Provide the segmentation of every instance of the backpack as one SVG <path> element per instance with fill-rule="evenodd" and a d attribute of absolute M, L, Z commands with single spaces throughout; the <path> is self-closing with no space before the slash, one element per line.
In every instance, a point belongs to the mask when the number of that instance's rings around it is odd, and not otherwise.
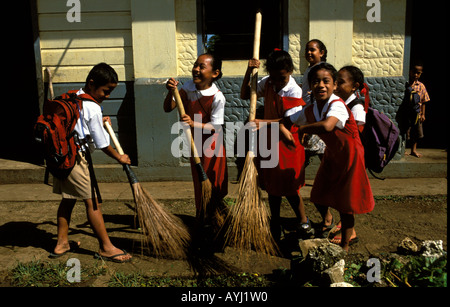
<path fill-rule="evenodd" d="M 360 134 L 361 141 L 364 147 L 365 153 L 365 165 L 374 177 L 380 179 L 371 172 L 381 173 L 385 167 L 395 155 L 398 150 L 400 144 L 399 137 L 399 130 L 397 127 L 386 115 L 369 106 L 366 115 L 366 122 L 363 130 Z M 354 105 L 359 103 L 364 105 L 364 101 L 356 100 L 348 105 L 350 110 Z"/>
<path fill-rule="evenodd" d="M 421 104 L 420 101 L 421 99 L 417 91 L 414 91 L 412 87 L 410 86 L 408 86 L 405 91 L 405 94 L 404 99 L 412 112 L 413 113 L 420 113 Z"/>
<path fill-rule="evenodd" d="M 38 118 L 33 129 L 34 139 L 38 144 L 41 152 L 46 162 L 47 170 L 55 177 L 59 179 L 63 179 L 67 178 L 74 166 L 77 152 L 80 146 L 76 143 L 77 134 L 74 129 L 80 115 L 80 111 L 82 107 L 82 100 L 93 100 L 89 95 L 83 94 L 78 96 L 75 90 L 61 95 L 52 100 L 45 101 L 43 108 L 43 113 Z"/>

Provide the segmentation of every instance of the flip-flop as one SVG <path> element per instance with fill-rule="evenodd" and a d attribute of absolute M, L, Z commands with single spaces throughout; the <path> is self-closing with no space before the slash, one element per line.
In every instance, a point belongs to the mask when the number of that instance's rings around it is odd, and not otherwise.
<path fill-rule="evenodd" d="M 118 263 L 123 263 L 131 261 L 132 258 L 131 258 L 124 260 L 116 259 L 117 257 L 122 256 L 128 255 L 128 253 L 123 249 L 121 249 L 123 253 L 118 254 L 111 256 L 103 256 L 98 253 L 96 253 L 94 254 L 94 258 L 100 260 L 104 260 L 113 262 Z"/>
<path fill-rule="evenodd" d="M 49 258 L 54 259 L 61 257 L 67 254 L 67 253 L 76 251 L 80 246 L 79 242 L 71 241 L 69 241 L 69 249 L 62 253 L 58 253 L 50 252 L 48 256 Z"/>
<path fill-rule="evenodd" d="M 359 242 L 359 238 L 358 237 L 354 237 L 356 238 L 350 239 L 349 244 L 349 246 L 351 246 Z M 331 243 L 339 245 L 341 243 L 339 242 L 340 243 L 331 242 L 331 240 L 330 241 Z M 335 239 L 340 239 L 341 242 L 342 238 L 340 237 L 337 238 L 333 238 L 332 240 Z"/>

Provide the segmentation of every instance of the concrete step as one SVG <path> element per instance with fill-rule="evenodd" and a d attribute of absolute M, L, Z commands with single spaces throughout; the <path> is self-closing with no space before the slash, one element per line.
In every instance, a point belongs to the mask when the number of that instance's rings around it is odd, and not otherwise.
<path fill-rule="evenodd" d="M 381 174 L 376 175 L 385 178 L 412 178 L 416 177 L 425 178 L 447 178 L 447 151 L 442 149 L 419 149 L 423 156 L 419 158 L 406 155 L 399 160 L 391 161 Z M 0 159 L 0 184 L 12 184 L 43 183 L 45 171 L 45 167 L 41 165 L 37 165 L 25 162 L 4 159 Z M 132 167 L 140 181 L 144 182 L 177 180 L 175 181 L 190 181 L 191 177 L 189 164 L 185 166 L 146 166 Z M 118 182 L 127 182 L 127 178 L 121 166 L 117 164 L 102 164 L 96 165 L 94 164 L 95 170 L 98 181 L 107 183 Z M 314 179 L 316 173 L 320 163 L 319 158 L 315 157 L 310 165 L 306 169 L 306 179 L 310 180 Z M 235 163 L 230 163 L 228 167 L 230 181 L 237 181 L 237 169 Z"/>

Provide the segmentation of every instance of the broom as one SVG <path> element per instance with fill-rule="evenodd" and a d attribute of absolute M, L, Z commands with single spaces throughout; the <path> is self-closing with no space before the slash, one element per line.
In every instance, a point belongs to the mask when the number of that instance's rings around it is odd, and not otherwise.
<path fill-rule="evenodd" d="M 238 197 L 235 204 L 230 210 L 227 218 L 229 225 L 225 235 L 225 243 L 242 250 L 250 250 L 252 246 L 258 252 L 262 252 L 271 255 L 275 255 L 279 252 L 270 230 L 270 213 L 262 198 L 260 189 L 258 185 L 258 173 L 254 161 L 255 156 L 253 147 L 254 141 L 252 136 L 250 149 L 246 156 L 245 163 L 239 181 Z M 252 70 L 251 79 L 250 110 L 249 118 L 249 122 L 254 121 L 256 112 L 257 96 L 256 90 L 258 69 L 256 68 Z M 256 13 L 253 58 L 259 59 L 259 53 L 262 16 L 260 11 Z"/>
<path fill-rule="evenodd" d="M 201 200 L 200 211 L 198 215 L 200 222 L 204 223 L 207 216 L 207 209 L 208 211 L 210 206 L 212 195 L 212 185 L 205 172 L 201 163 L 190 128 L 184 130 L 185 131 L 188 141 L 190 141 L 191 153 L 194 160 L 195 165 L 201 184 L 201 189 L 202 193 Z M 185 116 L 185 111 L 178 89 L 174 87 L 173 93 L 180 117 Z"/>
<path fill-rule="evenodd" d="M 158 204 L 140 184 L 137 178 L 129 165 L 123 165 L 132 189 L 138 217 L 139 224 L 143 232 L 145 243 L 149 246 L 151 245 L 157 257 L 164 256 L 169 256 L 173 258 L 185 258 L 188 247 L 191 239 L 188 231 L 182 220 L 170 213 L 162 205 Z M 119 154 L 123 155 L 124 153 L 110 124 L 106 121 L 104 124 L 113 141 L 114 144 Z"/>

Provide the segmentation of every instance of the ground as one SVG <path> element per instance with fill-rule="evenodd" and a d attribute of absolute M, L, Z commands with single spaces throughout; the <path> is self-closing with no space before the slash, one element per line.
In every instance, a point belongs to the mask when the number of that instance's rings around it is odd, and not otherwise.
<path fill-rule="evenodd" d="M 135 228 L 134 205 L 133 201 L 106 201 L 103 206 L 104 217 L 109 234 L 115 246 L 126 249 L 134 255 L 133 262 L 124 264 L 106 263 L 109 271 L 138 272 L 148 275 L 187 276 L 197 273 L 245 272 L 263 274 L 270 274 L 277 270 L 290 269 L 291 252 L 299 249 L 298 245 L 287 239 L 283 247 L 284 256 L 278 257 L 269 257 L 251 252 L 244 255 L 228 246 L 223 252 L 215 253 L 213 257 L 203 258 L 194 257 L 188 260 L 158 259 L 142 253 L 140 232 Z M 49 202 L 0 202 L 0 285 L 9 285 L 6 276 L 8 271 L 20 262 L 24 263 L 38 259 L 44 261 L 65 261 L 72 257 L 78 258 L 82 266 L 93 266 L 97 260 L 93 256 L 98 248 L 98 244 L 87 222 L 83 202 L 77 203 L 72 216 L 70 239 L 82 242 L 77 254 L 73 253 L 56 260 L 49 259 L 48 255 L 56 243 L 56 213 L 59 201 Z M 447 195 L 440 196 L 419 196 L 411 197 L 405 196 L 377 197 L 374 211 L 368 214 L 356 216 L 356 229 L 360 242 L 351 247 L 349 254 L 365 259 L 385 253 L 395 252 L 399 243 L 407 236 L 417 243 L 426 240 L 442 240 L 447 251 Z M 195 224 L 193 199 L 186 200 L 161 201 L 169 210 L 179 216 L 189 225 Z M 287 204 L 283 202 L 282 209 L 283 223 L 287 231 L 291 230 L 293 219 L 293 212 Z M 319 217 L 313 204 L 305 199 L 307 213 L 313 222 L 319 222 Z M 110 275 L 98 277 L 89 284 L 95 286 L 105 286 Z M 338 215 L 334 210 L 334 215 L 338 220 Z"/>

